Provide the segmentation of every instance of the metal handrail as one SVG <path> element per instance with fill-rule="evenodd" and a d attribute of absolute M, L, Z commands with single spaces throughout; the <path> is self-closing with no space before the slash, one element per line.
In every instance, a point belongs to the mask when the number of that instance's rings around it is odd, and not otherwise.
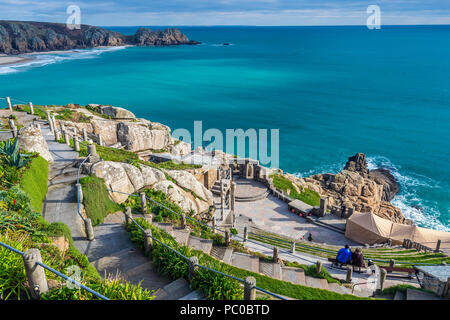
<path fill-rule="evenodd" d="M 227 277 L 238 281 L 243 283 L 246 281 L 244 280 L 225 273 L 219 271 L 199 264 L 194 265 L 198 267 Z M 151 235 L 150 237 L 158 243 L 162 245 L 175 253 L 183 258 L 187 261 L 191 260 L 190 259 L 184 255 L 173 248 L 165 244 Z M 255 286 L 254 288 L 267 294 L 275 297 L 282 300 L 287 300 L 287 299 L 278 295 L 261 288 Z M 136 222 L 134 218 L 128 215 L 126 215 L 145 235 L 146 231 Z M 131 195 L 133 194 L 128 194 Z"/>
<path fill-rule="evenodd" d="M 41 262 L 36 261 L 36 264 L 64 279 L 71 282 L 72 283 L 85 290 L 100 298 L 103 300 L 110 300 L 110 299 L 91 289 L 77 281 L 71 278 L 52 268 Z M 9 250 L 10 250 L 22 256 L 25 254 L 19 250 L 12 247 L 2 242 L 0 242 L 0 246 L 2 246 Z"/>

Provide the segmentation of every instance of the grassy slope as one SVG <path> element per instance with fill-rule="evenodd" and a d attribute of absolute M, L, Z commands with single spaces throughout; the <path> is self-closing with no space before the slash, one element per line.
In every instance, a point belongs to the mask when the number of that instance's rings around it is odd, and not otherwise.
<path fill-rule="evenodd" d="M 279 174 L 275 174 L 270 177 L 273 179 L 273 183 L 276 188 L 283 190 L 287 192 L 290 191 L 289 195 L 291 198 L 298 199 L 312 206 L 320 206 L 320 195 L 316 192 L 307 188 L 303 189 L 302 193 L 298 193 L 295 188 L 291 181 Z"/>
<path fill-rule="evenodd" d="M 20 183 L 20 187 L 27 193 L 28 193 L 31 199 L 31 205 L 33 209 L 38 212 L 42 212 L 43 201 L 45 198 L 48 188 L 48 162 L 44 159 L 39 156 L 34 158 L 29 167 L 25 172 L 22 177 Z"/>
<path fill-rule="evenodd" d="M 122 210 L 122 207 L 111 200 L 110 199 L 105 185 L 103 179 L 93 176 L 89 176 L 84 178 L 80 179 L 80 183 L 84 191 L 82 196 L 84 197 L 83 201 L 87 216 L 92 220 L 93 225 L 97 225 L 103 222 L 104 218 L 107 214 Z"/>

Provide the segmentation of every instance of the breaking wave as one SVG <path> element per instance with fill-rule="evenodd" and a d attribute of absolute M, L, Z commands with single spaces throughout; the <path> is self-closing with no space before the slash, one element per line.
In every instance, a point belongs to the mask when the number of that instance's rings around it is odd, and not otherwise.
<path fill-rule="evenodd" d="M 126 48 L 126 46 L 117 46 L 117 47 L 85 49 L 70 50 L 65 52 L 63 51 L 55 53 L 47 53 L 28 55 L 21 56 L 25 58 L 30 58 L 31 60 L 3 66 L 0 66 L 0 74 L 9 74 L 19 72 L 26 71 L 32 68 L 41 67 L 52 64 L 59 63 L 66 61 L 74 60 L 87 59 L 93 59 L 106 52 L 116 51 L 121 50 Z"/>

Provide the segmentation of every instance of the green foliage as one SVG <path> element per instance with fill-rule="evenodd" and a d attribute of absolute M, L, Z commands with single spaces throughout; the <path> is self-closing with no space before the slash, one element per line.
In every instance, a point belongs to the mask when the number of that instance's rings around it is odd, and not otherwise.
<path fill-rule="evenodd" d="M 13 114 L 12 113 L 9 117 L 9 119 L 16 120 L 17 120 L 17 116 Z"/>
<path fill-rule="evenodd" d="M 24 191 L 30 195 L 31 204 L 32 208 L 36 211 L 41 212 L 44 200 L 47 193 L 48 187 L 48 162 L 42 157 L 38 156 L 38 157 L 33 158 L 31 163 L 29 167 L 24 173 L 22 177 L 20 182 L 20 186 Z"/>
<path fill-rule="evenodd" d="M 47 118 L 47 116 L 46 112 L 41 109 L 45 109 L 45 107 L 36 105 L 34 107 L 34 114 L 42 119 L 46 120 Z M 14 110 L 19 111 L 26 112 L 30 114 L 32 113 L 28 104 L 23 104 L 25 105 L 17 105 L 13 107 Z"/>
<path fill-rule="evenodd" d="M 87 116 L 82 113 L 77 112 L 69 108 L 64 108 L 63 110 L 59 111 L 55 118 L 61 120 L 70 121 L 80 123 L 89 123 L 91 118 L 93 118 Z"/>
<path fill-rule="evenodd" d="M 2 159 L 4 163 L 8 166 L 12 166 L 17 168 L 21 168 L 25 166 L 31 159 L 25 159 L 32 155 L 27 154 L 23 154 L 19 152 L 19 147 L 20 147 L 18 139 L 9 139 L 4 142 L 0 142 L 0 155 L 3 155 Z"/>
<path fill-rule="evenodd" d="M 103 222 L 104 217 L 110 213 L 113 213 L 122 210 L 122 207 L 111 200 L 105 185 L 103 179 L 99 178 L 95 176 L 88 176 L 80 179 L 80 183 L 84 191 L 83 194 L 83 201 L 84 207 L 86 211 L 87 216 L 91 219 L 94 226 L 99 224 Z"/>
<path fill-rule="evenodd" d="M 411 285 L 405 284 L 399 284 L 384 289 L 381 293 L 383 295 L 395 295 L 396 291 L 405 292 L 408 290 L 406 289 L 411 289 L 423 292 L 432 293 L 434 293 L 432 291 L 423 289 L 422 288 L 418 288 Z"/>
<path fill-rule="evenodd" d="M 320 206 L 320 195 L 316 192 L 305 187 L 299 194 L 291 181 L 280 174 L 274 174 L 270 176 L 273 180 L 273 183 L 276 188 L 283 190 L 289 193 L 289 197 L 300 200 L 312 206 Z"/>

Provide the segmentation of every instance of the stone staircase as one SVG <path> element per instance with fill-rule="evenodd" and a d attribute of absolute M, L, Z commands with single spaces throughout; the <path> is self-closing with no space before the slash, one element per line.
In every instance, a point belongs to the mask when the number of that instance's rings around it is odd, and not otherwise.
<path fill-rule="evenodd" d="M 394 296 L 393 300 L 446 300 L 446 299 L 439 297 L 435 294 L 421 291 L 409 288 L 407 288 L 406 292 L 403 292 L 399 290 L 397 290 Z"/>
<path fill-rule="evenodd" d="M 154 225 L 164 230 L 175 238 L 179 243 L 187 245 L 192 248 L 199 250 L 217 259 L 233 266 L 253 272 L 263 274 L 272 278 L 292 283 L 336 292 L 342 294 L 351 294 L 351 290 L 336 283 L 329 283 L 324 279 L 310 277 L 305 275 L 304 270 L 300 268 L 288 267 L 283 266 L 279 263 L 272 262 L 257 256 L 233 251 L 231 247 L 219 246 L 213 245 L 213 240 L 205 239 L 190 235 L 188 230 L 173 227 L 171 223 L 156 223 L 155 221 Z M 192 293 L 193 297 L 196 294 Z M 161 291 L 166 292 L 167 290 Z"/>
<path fill-rule="evenodd" d="M 215 195 L 220 196 L 221 191 L 220 193 L 221 184 L 220 180 L 216 180 L 216 181 L 213 186 L 212 185 L 211 192 Z M 230 186 L 231 180 L 227 179 L 222 179 L 224 183 L 224 189 L 227 190 Z"/>

